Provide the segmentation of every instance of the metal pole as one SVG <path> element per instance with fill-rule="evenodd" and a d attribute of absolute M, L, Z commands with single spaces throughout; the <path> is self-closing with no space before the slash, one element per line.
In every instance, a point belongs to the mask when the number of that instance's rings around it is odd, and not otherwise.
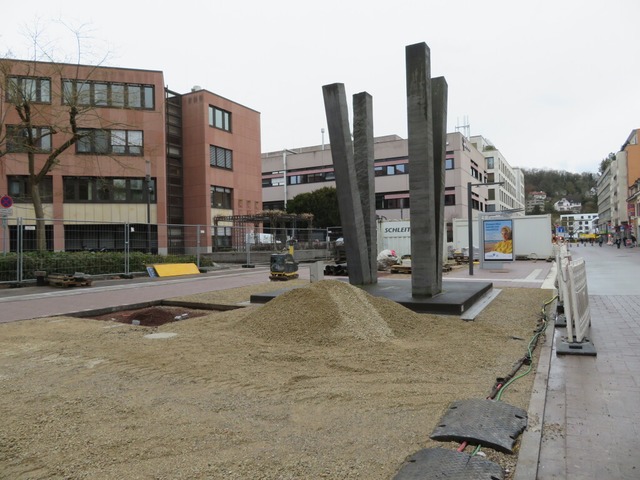
<path fill-rule="evenodd" d="M 287 207 L 287 163 L 286 159 L 287 153 L 287 149 L 283 150 L 283 175 L 284 197 L 284 211 L 286 211 Z"/>
<path fill-rule="evenodd" d="M 146 189 L 147 211 L 147 253 L 151 253 L 151 233 L 150 229 L 151 221 L 151 210 L 150 206 L 151 200 L 151 190 L 150 167 L 150 160 L 146 160 Z"/>
<path fill-rule="evenodd" d="M 469 251 L 468 255 L 469 263 L 469 275 L 473 277 L 473 249 L 472 216 L 472 183 L 468 182 L 467 186 L 468 206 L 468 233 Z"/>

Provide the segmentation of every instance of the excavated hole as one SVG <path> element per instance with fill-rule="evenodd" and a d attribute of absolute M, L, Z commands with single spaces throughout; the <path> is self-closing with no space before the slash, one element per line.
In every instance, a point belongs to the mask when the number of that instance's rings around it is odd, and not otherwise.
<path fill-rule="evenodd" d="M 97 320 L 112 321 L 126 324 L 153 327 L 160 326 L 168 323 L 195 318 L 211 314 L 211 310 L 200 310 L 181 307 L 159 305 L 150 307 L 130 310 L 117 311 L 97 316 L 85 317 Z M 133 322 L 137 320 L 139 323 Z"/>

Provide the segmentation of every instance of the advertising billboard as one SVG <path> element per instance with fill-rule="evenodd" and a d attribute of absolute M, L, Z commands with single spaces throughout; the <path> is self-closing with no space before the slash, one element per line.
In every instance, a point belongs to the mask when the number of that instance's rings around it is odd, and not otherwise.
<path fill-rule="evenodd" d="M 485 261 L 514 261 L 513 238 L 513 220 L 509 219 L 483 220 L 483 230 L 484 236 L 483 253 Z"/>

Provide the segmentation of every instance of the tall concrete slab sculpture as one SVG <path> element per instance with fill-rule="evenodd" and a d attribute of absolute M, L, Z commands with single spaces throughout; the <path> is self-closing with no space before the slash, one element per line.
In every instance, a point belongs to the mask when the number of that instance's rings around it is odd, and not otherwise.
<path fill-rule="evenodd" d="M 446 183 L 445 175 L 446 171 L 445 163 L 446 151 L 447 108 L 448 98 L 448 86 L 444 77 L 432 78 L 432 97 L 434 168 L 434 178 L 436 213 L 436 267 L 437 289 L 439 293 L 442 289 L 442 279 L 445 243 L 445 228 L 444 203 Z"/>
<path fill-rule="evenodd" d="M 364 225 L 370 263 L 372 282 L 377 282 L 377 238 L 375 196 L 374 153 L 373 119 L 372 96 L 364 91 L 353 96 L 353 110 L 354 124 L 353 128 L 354 154 L 356 177 L 362 206 Z"/>
<path fill-rule="evenodd" d="M 443 79 L 437 81 L 437 104 L 435 108 L 430 68 L 430 50 L 424 42 L 406 47 L 406 71 L 409 173 L 409 184 L 411 208 L 412 297 L 429 297 L 439 294 L 442 290 L 442 259 L 444 219 L 444 148 L 446 141 L 446 83 Z M 436 119 L 437 125 L 434 130 L 434 107 L 437 112 Z M 439 137 L 434 143 L 434 134 Z"/>
<path fill-rule="evenodd" d="M 323 94 L 336 181 L 336 186 L 348 266 L 349 282 L 354 285 L 367 285 L 376 282 L 372 276 L 370 253 L 370 248 L 368 244 L 363 210 L 362 197 L 357 178 L 358 174 L 355 163 L 353 145 L 349 126 L 347 105 L 344 84 L 337 83 L 323 86 Z M 370 189 L 375 189 L 371 184 Z"/>

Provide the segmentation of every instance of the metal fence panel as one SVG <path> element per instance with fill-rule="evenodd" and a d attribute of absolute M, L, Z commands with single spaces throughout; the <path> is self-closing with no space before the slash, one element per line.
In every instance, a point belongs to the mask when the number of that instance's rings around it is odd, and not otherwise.
<path fill-rule="evenodd" d="M 249 262 L 252 252 L 271 253 L 284 251 L 292 247 L 296 250 L 312 250 L 328 258 L 333 245 L 326 229 L 302 229 L 287 227 L 264 227 L 260 225 L 220 225 L 216 226 L 171 224 L 152 225 L 97 221 L 86 221 L 63 219 L 45 220 L 46 249 L 41 253 L 37 247 L 36 220 L 28 218 L 16 218 L 2 229 L 3 256 L 0 260 L 0 284 L 36 280 L 36 272 L 68 274 L 82 273 L 86 275 L 127 275 L 146 271 L 146 264 L 158 261 L 158 256 L 175 255 L 194 256 L 198 267 L 202 267 L 203 255 L 219 252 L 246 253 Z"/>

